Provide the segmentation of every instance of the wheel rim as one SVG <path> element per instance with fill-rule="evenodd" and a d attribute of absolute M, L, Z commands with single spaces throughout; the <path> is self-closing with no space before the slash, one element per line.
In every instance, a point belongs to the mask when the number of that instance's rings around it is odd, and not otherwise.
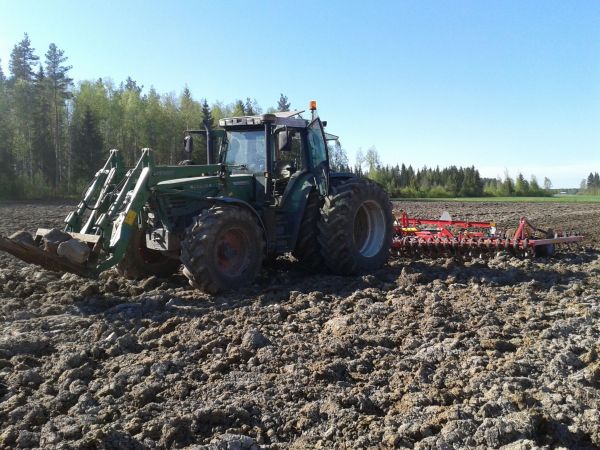
<path fill-rule="evenodd" d="M 359 253 L 364 257 L 373 257 L 380 251 L 383 245 L 386 234 L 386 223 L 384 211 L 377 202 L 368 200 L 362 203 L 356 213 L 354 220 L 354 242 Z"/>
<path fill-rule="evenodd" d="M 217 243 L 216 250 L 216 257 L 217 265 L 222 273 L 229 277 L 237 276 L 244 272 L 248 265 L 249 257 L 249 240 L 247 235 L 242 229 L 236 228 L 231 228 L 222 233 Z"/>

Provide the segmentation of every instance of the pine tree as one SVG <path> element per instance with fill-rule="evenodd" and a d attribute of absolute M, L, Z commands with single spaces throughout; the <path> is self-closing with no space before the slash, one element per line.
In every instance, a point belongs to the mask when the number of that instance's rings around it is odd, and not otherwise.
<path fill-rule="evenodd" d="M 136 92 L 137 94 L 141 94 L 141 92 L 143 88 L 143 86 L 138 86 L 137 82 L 134 80 L 129 76 L 128 76 L 125 83 L 123 87 L 123 90 Z M 189 90 L 186 85 L 185 89 L 189 91 Z"/>
<path fill-rule="evenodd" d="M 24 80 L 29 82 L 33 80 L 35 74 L 34 67 L 39 59 L 39 57 L 34 54 L 35 49 L 31 48 L 31 43 L 28 35 L 26 32 L 23 39 L 16 45 L 14 47 L 11 53 L 9 64 L 9 69 L 14 80 Z"/>
<path fill-rule="evenodd" d="M 2 62 L 0 58 L 0 88 L 3 87 L 6 81 L 6 77 L 5 76 L 2 67 Z"/>
<path fill-rule="evenodd" d="M 246 114 L 244 102 L 241 100 L 236 100 L 236 101 L 232 109 L 232 115 L 236 117 L 245 116 Z"/>
<path fill-rule="evenodd" d="M 14 130 L 14 143 L 12 151 L 14 156 L 18 174 L 26 174 L 30 180 L 33 176 L 32 137 L 32 132 L 34 125 L 32 113 L 35 106 L 34 95 L 34 80 L 35 76 L 34 69 L 39 59 L 34 53 L 29 37 L 25 34 L 24 39 L 14 46 L 10 57 L 9 68 L 12 75 L 9 81 L 11 104 L 11 118 Z"/>
<path fill-rule="evenodd" d="M 53 117 L 52 136 L 55 162 L 51 164 L 55 169 L 54 184 L 59 186 L 62 176 L 60 168 L 66 161 L 61 157 L 63 153 L 62 144 L 62 126 L 64 115 L 65 101 L 71 97 L 70 89 L 73 83 L 72 79 L 68 77 L 68 73 L 72 66 L 63 65 L 68 59 L 64 54 L 63 50 L 58 49 L 54 43 L 51 43 L 46 54 L 46 69 L 50 90 L 49 95 L 50 95 Z"/>
<path fill-rule="evenodd" d="M 283 112 L 287 112 L 290 111 L 290 107 L 291 105 L 289 101 L 288 102 L 288 97 L 281 93 L 280 96 L 277 107 L 277 111 Z"/>
<path fill-rule="evenodd" d="M 43 67 L 40 65 L 35 81 L 34 92 L 34 98 L 35 102 L 32 117 L 35 124 L 32 131 L 32 154 L 34 170 L 34 174 L 38 179 L 38 174 L 41 174 L 42 178 L 41 182 L 56 188 L 57 159 L 55 157 L 52 144 L 52 128 L 51 105 L 49 99 L 50 81 L 44 73 Z M 39 186 L 34 186 L 42 192 L 45 191 Z"/>
<path fill-rule="evenodd" d="M 254 109 L 252 101 L 248 96 L 244 105 L 244 111 L 245 115 L 251 116 L 256 114 L 255 110 Z"/>
<path fill-rule="evenodd" d="M 202 106 L 202 120 L 205 125 L 211 130 L 214 126 L 214 120 L 212 116 L 212 112 L 207 102 L 207 99 L 204 99 Z"/>
<path fill-rule="evenodd" d="M 11 148 L 13 132 L 13 128 L 10 123 L 10 112 L 6 82 L 0 66 L 0 198 L 9 198 L 13 196 L 15 186 L 14 181 L 15 179 L 14 174 Z"/>
<path fill-rule="evenodd" d="M 594 175 L 591 171 L 587 178 L 587 188 L 588 190 L 592 190 L 595 186 L 594 179 Z"/>
<path fill-rule="evenodd" d="M 103 140 L 98 129 L 98 124 L 97 119 L 91 109 L 86 106 L 82 116 L 76 119 L 73 125 L 72 140 L 73 156 L 76 179 L 82 183 L 86 183 L 93 175 L 104 160 L 103 149 Z"/>

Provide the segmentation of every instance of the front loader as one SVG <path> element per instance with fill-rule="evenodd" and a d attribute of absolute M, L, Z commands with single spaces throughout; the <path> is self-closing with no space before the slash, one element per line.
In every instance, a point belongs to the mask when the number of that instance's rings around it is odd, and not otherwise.
<path fill-rule="evenodd" d="M 337 274 L 352 274 L 375 269 L 387 262 L 394 233 L 392 210 L 388 196 L 378 184 L 351 175 L 330 172 L 328 146 L 338 138 L 327 133 L 316 111 L 316 103 L 311 102 L 311 120 L 303 119 L 300 111 L 221 119 L 219 130 L 189 130 L 185 139 L 186 160 L 177 166 L 157 166 L 150 149 L 144 149 L 135 167 L 126 170 L 119 150 L 111 150 L 107 162 L 96 174 L 75 210 L 66 217 L 64 230 L 38 230 L 35 237 L 21 231 L 10 238 L 0 236 L 0 248 L 26 261 L 52 270 L 70 272 L 87 277 L 94 277 L 113 266 L 123 275 L 134 279 L 152 275 L 167 276 L 178 271 L 183 265 L 183 273 L 194 287 L 212 293 L 252 283 L 264 259 L 291 252 L 305 268 L 317 271 L 325 267 Z M 205 134 L 207 145 L 206 164 L 196 165 L 193 159 L 193 135 Z"/>

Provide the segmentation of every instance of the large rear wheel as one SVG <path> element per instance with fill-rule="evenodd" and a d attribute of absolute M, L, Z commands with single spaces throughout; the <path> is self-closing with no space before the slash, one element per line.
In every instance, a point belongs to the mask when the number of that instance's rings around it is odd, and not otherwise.
<path fill-rule="evenodd" d="M 387 262 L 389 255 L 393 237 L 393 220 L 392 207 L 387 194 L 380 185 L 369 180 L 354 178 L 342 182 L 338 185 L 332 187 L 332 194 L 325 198 L 319 225 L 319 240 L 322 256 L 329 269 L 338 274 L 353 274 L 377 269 Z"/>
<path fill-rule="evenodd" d="M 214 206 L 195 217 L 193 224 L 189 227 L 182 245 L 181 260 L 184 267 L 183 272 L 192 286 L 203 291 L 211 293 L 233 289 L 249 284 L 253 281 L 261 268 L 264 256 L 264 241 L 263 234 L 251 212 L 245 209 L 233 206 Z"/>

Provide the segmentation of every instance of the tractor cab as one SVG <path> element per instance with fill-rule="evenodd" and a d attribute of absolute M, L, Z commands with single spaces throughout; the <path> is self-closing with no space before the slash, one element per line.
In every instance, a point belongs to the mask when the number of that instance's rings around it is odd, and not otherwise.
<path fill-rule="evenodd" d="M 313 180 L 312 184 L 316 184 L 321 197 L 328 193 L 329 171 L 329 159 L 326 138 L 323 128 L 324 124 L 316 115 L 316 104 L 311 106 L 312 117 L 310 121 L 301 117 L 301 111 L 280 112 L 258 116 L 237 117 L 221 119 L 218 124 L 225 130 L 219 153 L 220 161 L 232 175 L 239 174 L 253 174 L 259 189 L 263 191 L 265 195 L 257 195 L 257 199 L 263 197 L 265 204 L 275 204 L 281 206 L 286 198 L 307 178 Z"/>

